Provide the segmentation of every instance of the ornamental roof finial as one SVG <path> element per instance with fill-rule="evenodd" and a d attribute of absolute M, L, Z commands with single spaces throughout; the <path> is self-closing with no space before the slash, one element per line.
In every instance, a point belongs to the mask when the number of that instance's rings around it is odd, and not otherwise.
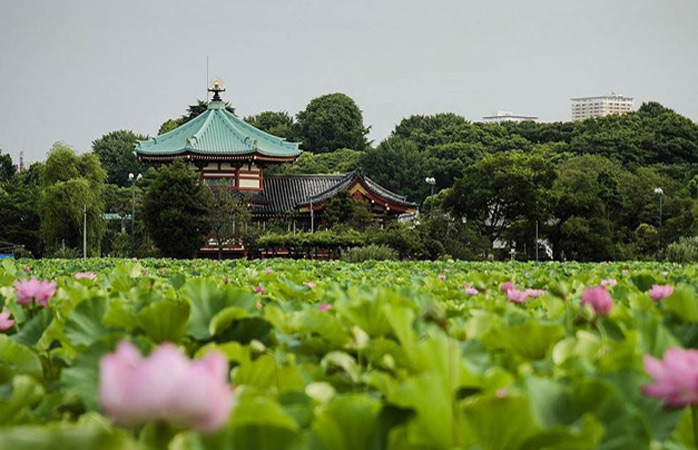
<path fill-rule="evenodd" d="M 217 79 L 213 81 L 212 87 L 208 89 L 208 92 L 213 92 L 214 94 L 212 100 L 213 101 L 222 101 L 222 100 L 219 94 L 226 91 L 226 89 L 221 87 L 222 85 L 220 80 Z"/>

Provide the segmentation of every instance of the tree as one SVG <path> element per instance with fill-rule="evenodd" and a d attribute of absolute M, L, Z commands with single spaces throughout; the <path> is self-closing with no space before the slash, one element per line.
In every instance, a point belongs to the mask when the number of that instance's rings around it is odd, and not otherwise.
<path fill-rule="evenodd" d="M 101 196 L 106 176 L 96 155 L 89 153 L 79 156 L 69 147 L 59 142 L 54 145 L 49 154 L 42 175 L 42 189 L 39 212 L 41 221 L 40 232 L 43 241 L 48 250 L 54 252 L 64 246 L 73 249 L 82 248 L 83 228 L 83 209 L 87 214 L 87 240 L 88 248 L 91 253 L 97 253 L 105 227 L 103 218 L 104 206 Z"/>
<path fill-rule="evenodd" d="M 147 188 L 144 200 L 144 211 L 143 215 L 147 231 L 162 254 L 167 257 L 184 258 L 193 258 L 204 243 L 204 235 L 209 229 L 208 219 L 212 204 L 212 197 L 209 189 L 199 184 L 196 174 L 182 162 L 178 160 L 168 165 L 164 165 L 158 170 L 157 174 Z"/>
<path fill-rule="evenodd" d="M 0 190 L 0 234 L 0 241 L 6 241 L 22 245 L 35 257 L 42 257 L 43 247 L 40 236 L 39 202 L 40 198 L 40 172 L 43 165 L 35 162 L 28 170 L 16 174 L 8 181 L 1 184 L 5 188 Z"/>
<path fill-rule="evenodd" d="M 351 172 L 359 167 L 359 161 L 364 152 L 348 149 L 340 149 L 330 153 L 315 154 L 308 152 L 303 152 L 297 160 L 292 164 L 288 164 L 273 166 L 274 170 L 266 173 L 301 174 L 338 174 Z"/>
<path fill-rule="evenodd" d="M 4 182 L 8 182 L 14 175 L 17 171 L 17 167 L 13 163 L 11 156 L 7 153 L 3 154 L 0 148 L 0 185 Z"/>
<path fill-rule="evenodd" d="M 410 140 L 416 143 L 420 149 L 424 149 L 429 146 L 459 141 L 455 138 L 456 130 L 467 123 L 464 117 L 453 113 L 440 113 L 432 115 L 414 115 L 403 119 L 395 128 L 392 135 L 401 138 Z"/>
<path fill-rule="evenodd" d="M 366 202 L 355 200 L 348 190 L 341 190 L 324 202 L 323 214 L 323 218 L 328 228 L 333 228 L 342 226 L 360 231 L 364 231 L 368 227 L 373 224 L 374 216 L 370 211 Z"/>
<path fill-rule="evenodd" d="M 246 117 L 244 121 L 253 126 L 261 130 L 273 135 L 290 141 L 294 139 L 293 129 L 294 123 L 293 119 L 287 112 L 281 111 L 277 112 L 273 111 L 265 111 L 256 115 Z"/>
<path fill-rule="evenodd" d="M 306 109 L 297 113 L 297 130 L 298 138 L 302 140 L 303 149 L 316 153 L 332 152 L 338 149 L 345 148 L 360 150 L 366 149 L 369 143 L 366 137 L 371 127 L 364 127 L 362 113 L 352 98 L 342 93 L 335 93 L 322 96 L 311 100 Z"/>
<path fill-rule="evenodd" d="M 552 219 L 551 223 L 544 230 L 552 246 L 555 258 L 561 259 L 563 254 L 567 257 L 580 256 L 579 246 L 569 240 L 578 238 L 584 234 L 584 238 L 589 244 L 590 236 L 590 228 L 586 222 L 593 219 L 608 219 L 608 207 L 617 202 L 606 203 L 602 198 L 612 199 L 617 196 L 611 194 L 610 186 L 616 184 L 617 176 L 621 168 L 617 163 L 598 155 L 584 155 L 571 158 L 558 165 L 558 175 L 551 188 L 549 198 L 549 206 Z M 567 221 L 573 219 L 574 224 L 567 226 Z M 605 250 L 603 254 L 608 255 L 611 250 Z M 603 245 L 594 244 L 591 246 L 597 248 Z M 609 224 L 603 223 L 604 228 Z M 596 228 L 602 225 L 597 224 Z M 602 182 L 606 185 L 605 189 Z"/>
<path fill-rule="evenodd" d="M 144 140 L 148 137 L 136 134 L 129 130 L 119 130 L 111 132 L 92 142 L 92 150 L 99 158 L 101 165 L 107 173 L 107 183 L 114 184 L 123 187 L 128 185 L 128 174 L 139 172 L 139 163 L 137 158 L 134 154 L 135 146 L 138 140 Z"/>
<path fill-rule="evenodd" d="M 214 204 L 209 220 L 212 235 L 218 248 L 218 258 L 223 259 L 223 250 L 226 245 L 231 245 L 233 241 L 240 239 L 244 236 L 251 218 L 251 214 L 247 200 L 244 195 L 234 195 L 231 185 L 221 185 L 217 190 L 213 192 Z"/>
<path fill-rule="evenodd" d="M 394 137 L 389 137 L 376 148 L 367 150 L 360 158 L 359 165 L 363 173 L 385 188 L 407 196 L 410 200 L 420 202 L 430 193 L 430 187 L 423 181 L 429 174 L 426 165 L 425 155 L 418 151 L 416 144 L 410 140 Z"/>
<path fill-rule="evenodd" d="M 544 220 L 545 192 L 551 185 L 555 177 L 554 167 L 547 160 L 546 155 L 515 152 L 504 152 L 487 156 L 466 170 L 463 177 L 455 183 L 444 202 L 444 208 L 457 217 L 465 217 L 478 231 L 489 239 L 490 247 L 501 237 L 503 232 L 519 220 Z"/>
<path fill-rule="evenodd" d="M 167 132 L 171 131 L 195 118 L 206 111 L 208 107 L 208 102 L 198 99 L 196 103 L 188 106 L 187 113 L 178 118 L 166 120 L 159 128 L 158 135 L 161 135 Z M 225 104 L 225 109 L 234 114 L 235 110 L 227 101 Z"/>

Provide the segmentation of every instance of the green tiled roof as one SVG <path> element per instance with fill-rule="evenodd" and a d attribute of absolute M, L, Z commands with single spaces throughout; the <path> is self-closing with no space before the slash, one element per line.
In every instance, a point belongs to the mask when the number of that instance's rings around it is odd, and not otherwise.
<path fill-rule="evenodd" d="M 141 156 L 172 156 L 180 154 L 191 153 L 209 156 L 242 156 L 255 153 L 270 157 L 292 157 L 300 155 L 299 143 L 289 142 L 255 128 L 225 109 L 224 103 L 219 101 L 212 101 L 205 112 L 190 121 L 171 131 L 151 139 L 137 142 L 136 153 Z"/>

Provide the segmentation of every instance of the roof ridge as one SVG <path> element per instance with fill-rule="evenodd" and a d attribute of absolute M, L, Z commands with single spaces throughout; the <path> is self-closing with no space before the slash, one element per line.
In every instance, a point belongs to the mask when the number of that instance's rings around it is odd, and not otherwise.
<path fill-rule="evenodd" d="M 348 173 L 341 173 L 339 174 L 273 174 L 265 175 L 265 178 L 275 177 L 278 178 L 285 177 L 290 178 L 292 177 L 297 178 L 306 177 L 304 178 L 313 177 L 345 177 Z"/>
<path fill-rule="evenodd" d="M 197 144 L 201 136 L 206 132 L 212 121 L 214 113 L 213 114 L 214 109 L 208 109 L 201 115 L 205 114 L 207 115 L 206 119 L 202 125 L 197 132 L 193 134 L 190 138 L 187 139 L 187 147 L 191 147 L 191 143 L 190 140 L 193 139 Z"/>
<path fill-rule="evenodd" d="M 250 137 L 236 126 L 224 113 L 222 116 L 223 123 L 230 127 L 233 132 L 238 140 L 239 140 L 251 150 L 255 150 L 263 154 L 265 154 L 255 145 L 251 145 L 252 143 L 248 144 L 247 141 Z M 236 134 L 245 135 L 245 139 L 243 140 Z"/>

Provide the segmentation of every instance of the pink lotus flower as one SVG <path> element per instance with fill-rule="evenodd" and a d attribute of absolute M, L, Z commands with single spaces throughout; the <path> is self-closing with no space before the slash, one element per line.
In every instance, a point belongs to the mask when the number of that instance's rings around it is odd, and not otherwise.
<path fill-rule="evenodd" d="M 674 288 L 670 285 L 660 285 L 654 284 L 648 292 L 650 296 L 654 301 L 658 301 L 667 297 L 673 294 Z"/>
<path fill-rule="evenodd" d="M 541 289 L 526 289 L 525 291 L 528 297 L 535 298 L 539 297 L 545 294 L 548 291 Z"/>
<path fill-rule="evenodd" d="M 262 286 L 257 286 L 255 289 L 255 293 L 259 294 L 263 294 L 265 292 L 265 288 Z"/>
<path fill-rule="evenodd" d="M 610 279 L 604 279 L 601 281 L 601 285 L 604 286 L 611 287 L 611 288 L 616 286 L 617 284 L 617 280 L 613 278 L 608 278 Z"/>
<path fill-rule="evenodd" d="M 670 348 L 664 355 L 663 360 L 659 360 L 648 355 L 644 355 L 644 366 L 647 373 L 654 378 L 654 383 L 646 386 L 642 390 L 645 395 L 664 399 L 664 405 L 669 408 L 678 408 L 687 405 L 698 405 L 698 350 L 687 350 L 675 348 Z"/>
<path fill-rule="evenodd" d="M 520 304 L 525 302 L 526 301 L 528 296 L 527 292 L 522 290 L 511 289 L 507 291 L 507 296 L 509 301 Z"/>
<path fill-rule="evenodd" d="M 465 288 L 465 294 L 468 295 L 475 295 L 479 294 L 479 291 L 475 288 L 469 286 Z"/>
<path fill-rule="evenodd" d="M 324 312 L 329 310 L 332 308 L 331 304 L 330 304 L 324 303 L 326 304 L 321 304 L 318 306 L 318 310 L 322 312 Z"/>
<path fill-rule="evenodd" d="M 24 270 L 25 273 L 29 273 L 31 270 L 32 269 L 28 266 L 24 266 L 23 270 Z"/>
<path fill-rule="evenodd" d="M 74 278 L 77 279 L 84 279 L 95 280 L 97 277 L 97 275 L 91 272 L 79 272 L 74 274 Z"/>
<path fill-rule="evenodd" d="M 625 275 L 629 274 L 629 270 L 628 269 L 624 269 L 620 272 L 624 275 Z"/>
<path fill-rule="evenodd" d="M 121 341 L 115 352 L 103 356 L 100 361 L 100 402 L 106 413 L 118 424 L 132 426 L 155 420 L 164 420 L 177 425 L 191 427 L 204 431 L 211 431 L 221 428 L 227 421 L 234 402 L 234 396 L 228 380 L 228 370 L 226 358 L 217 351 L 208 352 L 199 360 L 188 360 L 176 346 L 170 343 L 163 344 L 157 348 L 146 358 L 142 357 L 137 348 L 128 341 Z"/>
<path fill-rule="evenodd" d="M 501 292 L 507 292 L 516 288 L 513 282 L 509 281 L 506 282 L 502 283 L 502 284 L 500 287 Z"/>
<path fill-rule="evenodd" d="M 312 282 L 303 282 L 303 285 L 307 286 L 308 288 L 313 289 L 316 287 L 316 283 Z"/>
<path fill-rule="evenodd" d="M 495 392 L 495 396 L 498 398 L 502 399 L 507 397 L 509 394 L 509 392 L 507 388 L 500 388 Z"/>
<path fill-rule="evenodd" d="M 15 321 L 11 319 L 10 318 L 11 314 L 9 311 L 5 311 L 0 313 L 0 331 L 5 331 L 9 329 L 14 325 Z"/>
<path fill-rule="evenodd" d="M 591 305 L 597 315 L 607 315 L 613 307 L 613 301 L 611 296 L 603 285 L 596 287 L 590 287 L 586 289 L 582 296 L 581 303 Z"/>
<path fill-rule="evenodd" d="M 35 277 L 29 280 L 25 279 L 15 281 L 14 284 L 18 304 L 23 305 L 30 304 L 35 301 L 45 307 L 49 307 L 48 299 L 54 295 L 56 291 L 56 282 L 54 281 L 50 282 L 46 280 L 39 281 Z"/>
<path fill-rule="evenodd" d="M 273 273 L 273 270 L 269 267 L 268 266 L 265 270 L 265 272 L 268 276 L 269 275 Z"/>
<path fill-rule="evenodd" d="M 439 274 L 438 277 L 439 280 L 444 281 L 446 279 L 446 275 L 442 274 Z"/>

